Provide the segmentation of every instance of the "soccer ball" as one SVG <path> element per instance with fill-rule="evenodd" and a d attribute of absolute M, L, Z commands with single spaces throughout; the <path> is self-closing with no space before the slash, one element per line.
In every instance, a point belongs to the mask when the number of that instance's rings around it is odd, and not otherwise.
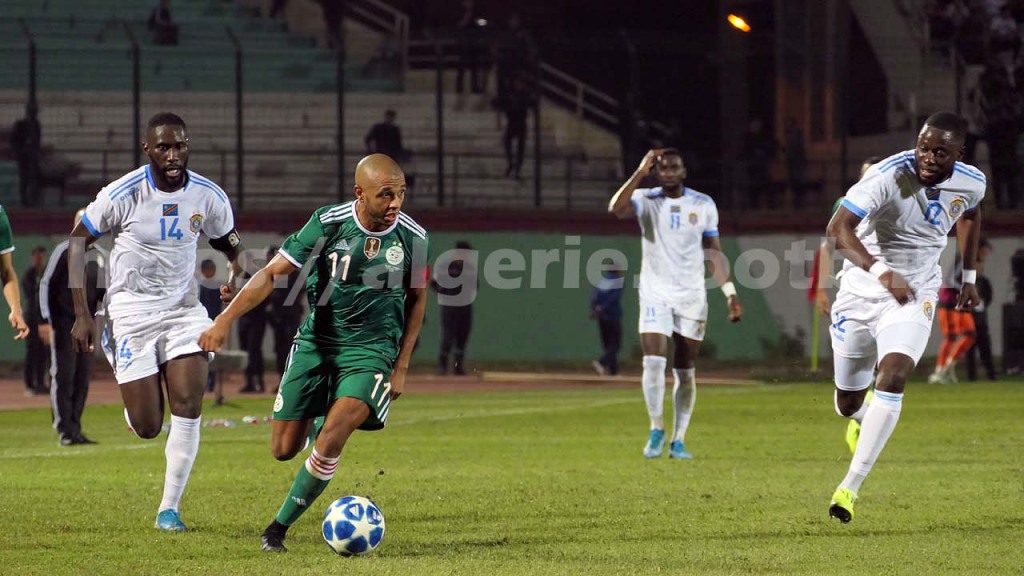
<path fill-rule="evenodd" d="M 362 555 L 370 553 L 380 545 L 383 539 L 385 528 L 385 520 L 379 508 L 373 501 L 361 496 L 345 496 L 333 502 L 327 510 L 322 525 L 323 536 L 328 546 L 337 553 L 343 556 Z"/>

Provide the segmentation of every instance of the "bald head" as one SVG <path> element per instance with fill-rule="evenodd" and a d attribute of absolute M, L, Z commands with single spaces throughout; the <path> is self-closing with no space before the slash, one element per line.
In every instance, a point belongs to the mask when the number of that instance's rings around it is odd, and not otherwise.
<path fill-rule="evenodd" d="M 406 186 L 404 174 L 396 162 L 385 154 L 373 154 L 363 158 L 357 165 L 355 173 L 355 194 L 358 200 L 357 213 L 363 226 L 372 231 L 383 231 L 395 224 L 405 196 Z"/>
<path fill-rule="evenodd" d="M 389 156 L 377 153 L 369 155 L 363 158 L 357 165 L 355 173 L 355 184 L 364 190 L 372 190 L 378 187 L 383 183 L 389 181 L 393 182 L 400 181 L 404 184 L 404 174 L 396 162 Z"/>

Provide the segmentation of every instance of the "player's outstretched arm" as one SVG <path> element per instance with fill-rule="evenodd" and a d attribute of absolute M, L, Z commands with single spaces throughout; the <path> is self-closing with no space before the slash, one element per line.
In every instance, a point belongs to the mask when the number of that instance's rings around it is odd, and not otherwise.
<path fill-rule="evenodd" d="M 857 236 L 856 229 L 862 218 L 841 205 L 835 213 L 829 223 L 827 229 L 827 238 L 834 242 L 836 249 L 846 260 L 876 276 L 880 282 L 893 296 L 901 304 L 905 304 L 914 297 L 914 292 L 903 277 L 899 274 L 889 269 L 884 262 L 875 259 L 867 250 Z"/>
<path fill-rule="evenodd" d="M 403 393 L 406 376 L 413 351 L 422 325 L 428 298 L 428 290 L 424 287 L 411 287 L 406 289 L 405 308 L 405 323 L 401 340 L 399 353 L 390 378 L 392 399 L 396 399 Z"/>
<path fill-rule="evenodd" d="M 703 238 L 703 247 L 712 266 L 712 277 L 716 284 L 720 286 L 727 300 L 728 310 L 728 321 L 733 322 L 741 321 L 743 309 L 734 285 L 730 278 L 728 262 L 722 250 L 719 236 L 709 236 Z"/>
<path fill-rule="evenodd" d="M 972 310 L 981 302 L 976 286 L 976 265 L 978 249 L 980 240 L 981 220 L 981 207 L 977 206 L 974 210 L 964 213 L 956 224 L 956 231 L 959 249 L 963 263 L 963 273 L 962 284 L 957 304 L 957 309 Z"/>
<path fill-rule="evenodd" d="M 661 148 L 648 151 L 635 171 L 613 196 L 609 203 L 608 212 L 613 214 L 620 219 L 635 218 L 636 212 L 632 202 L 632 195 L 642 180 L 650 171 L 662 152 Z"/>
<path fill-rule="evenodd" d="M 13 259 L 11 251 L 0 255 L 0 282 L 2 282 L 4 297 L 10 308 L 8 319 L 15 332 L 14 339 L 25 339 L 29 333 L 29 329 L 24 319 L 20 299 L 19 279 L 13 264 Z"/>
<path fill-rule="evenodd" d="M 94 321 L 88 305 L 85 283 L 86 251 L 97 239 L 82 221 L 78 221 L 75 226 L 69 238 L 68 249 L 68 279 L 75 311 L 75 320 L 71 332 L 73 343 L 73 348 L 78 352 L 92 352 L 94 348 L 93 339 Z"/>
<path fill-rule="evenodd" d="M 198 343 L 203 350 L 215 352 L 220 350 L 227 338 L 233 322 L 265 300 L 274 289 L 274 277 L 281 275 L 286 276 L 298 270 L 295 266 L 279 253 L 268 264 L 258 271 L 232 300 L 230 304 L 215 318 L 213 325 L 201 334 Z"/>

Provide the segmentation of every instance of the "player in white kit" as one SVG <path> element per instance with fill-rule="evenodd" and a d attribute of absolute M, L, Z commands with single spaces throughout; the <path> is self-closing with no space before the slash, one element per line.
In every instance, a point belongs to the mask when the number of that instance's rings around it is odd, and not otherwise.
<path fill-rule="evenodd" d="M 683 185 L 686 169 L 679 150 L 669 149 L 649 151 L 633 174 L 614 195 L 609 204 L 609 211 L 621 219 L 637 217 L 642 231 L 642 259 L 639 289 L 640 318 L 639 331 L 644 355 L 642 385 L 652 428 L 642 454 L 649 459 L 661 456 L 666 439 L 663 412 L 665 393 L 665 374 L 670 338 L 673 344 L 673 394 L 674 420 L 669 452 L 670 458 L 685 459 L 693 458 L 685 446 L 685 434 L 691 418 L 696 394 L 694 363 L 704 336 L 708 309 L 705 283 L 704 250 L 715 260 L 723 263 L 718 228 L 718 213 L 714 201 L 708 196 Z M 728 265 L 714 266 L 714 277 L 728 299 L 730 321 L 738 321 L 742 315 L 742 308 L 734 286 L 728 279 Z M 654 167 L 661 186 L 649 189 L 637 188 L 643 179 Z"/>
<path fill-rule="evenodd" d="M 229 200 L 223 190 L 211 181 L 187 169 L 189 149 L 185 123 L 176 114 L 159 113 L 149 121 L 143 148 L 151 162 L 125 175 L 101 190 L 72 232 L 69 247 L 69 272 L 77 318 L 71 332 L 77 350 L 92 351 L 92 324 L 82 283 L 85 247 L 109 232 L 115 233 L 109 264 L 110 283 L 107 292 L 108 329 L 103 332 L 104 347 L 118 382 L 130 426 L 140 438 L 154 438 L 161 432 L 164 416 L 164 397 L 160 381 L 164 382 L 172 420 L 165 450 L 167 464 L 163 496 L 157 515 L 156 528 L 177 532 L 187 530 L 179 515 L 179 503 L 199 448 L 202 398 L 207 379 L 209 355 L 196 344 L 199 336 L 212 322 L 199 302 L 195 278 L 197 242 L 201 233 L 207 236 L 212 247 L 224 253 L 232 263 L 229 284 L 221 288 L 226 296 L 240 270 L 236 261 L 241 248 Z"/>
<path fill-rule="evenodd" d="M 838 414 L 862 423 L 849 471 L 832 496 L 828 514 L 844 523 L 852 520 L 857 492 L 892 433 L 899 418 L 906 379 L 924 352 L 930 333 L 942 276 L 938 260 L 954 223 L 964 265 L 963 286 L 957 307 L 970 310 L 980 301 L 975 286 L 975 266 L 980 230 L 980 204 L 985 192 L 986 178 L 977 168 L 961 163 L 967 123 L 955 114 L 942 111 L 929 117 L 919 134 L 916 149 L 905 151 L 878 162 L 851 188 L 829 224 L 827 234 L 845 259 L 836 301 L 831 310 L 831 331 L 835 368 L 835 404 Z M 864 401 L 877 362 L 874 398 Z"/>

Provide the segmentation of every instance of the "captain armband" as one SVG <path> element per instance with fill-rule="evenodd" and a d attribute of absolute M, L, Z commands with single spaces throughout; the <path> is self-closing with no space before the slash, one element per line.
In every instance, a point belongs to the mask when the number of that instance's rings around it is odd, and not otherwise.
<path fill-rule="evenodd" d="M 240 245 L 240 237 L 238 233 L 234 228 L 229 233 L 222 237 L 213 239 L 210 239 L 209 243 L 212 248 L 224 253 L 229 252 Z"/>

